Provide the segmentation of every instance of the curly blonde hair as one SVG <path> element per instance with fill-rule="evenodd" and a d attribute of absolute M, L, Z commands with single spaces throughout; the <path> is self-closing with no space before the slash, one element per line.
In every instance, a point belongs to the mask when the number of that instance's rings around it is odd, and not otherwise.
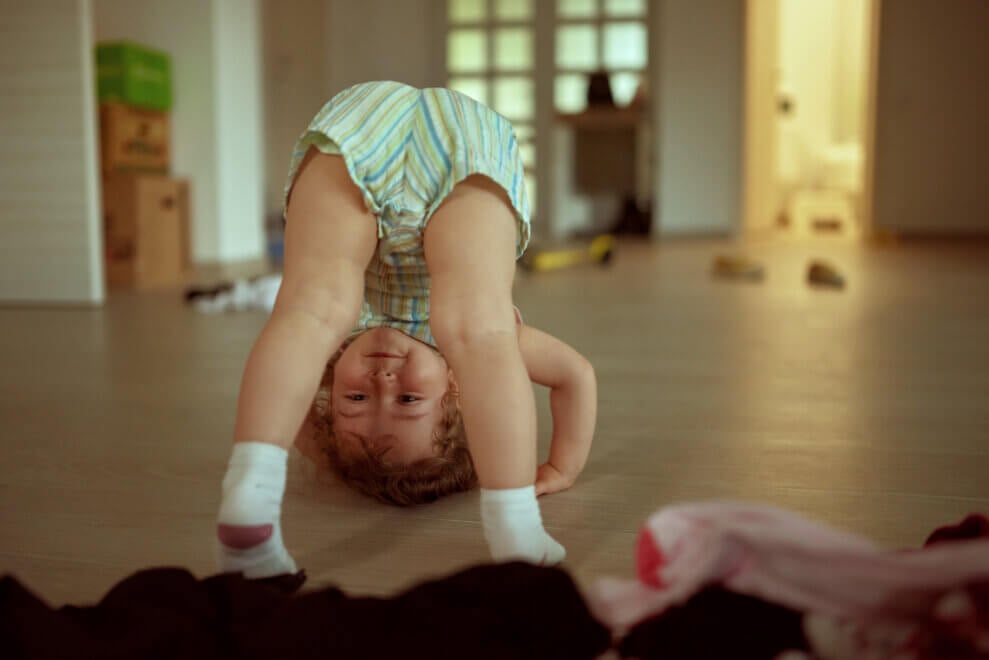
<path fill-rule="evenodd" d="M 386 448 L 372 448 L 365 440 L 352 450 L 342 451 L 334 433 L 330 394 L 332 390 L 334 367 L 338 354 L 327 365 L 311 411 L 311 417 L 315 443 L 326 457 L 330 468 L 342 481 L 359 492 L 389 504 L 407 506 L 432 502 L 446 495 L 472 489 L 477 485 L 477 478 L 467 445 L 461 413 L 457 401 L 457 391 L 452 379 L 448 390 L 441 402 L 443 414 L 433 433 L 433 445 L 437 454 L 405 464 L 398 464 L 385 460 Z"/>

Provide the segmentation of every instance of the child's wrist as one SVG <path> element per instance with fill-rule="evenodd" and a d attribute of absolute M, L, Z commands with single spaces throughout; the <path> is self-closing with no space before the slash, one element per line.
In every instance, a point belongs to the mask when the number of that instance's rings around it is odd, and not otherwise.
<path fill-rule="evenodd" d="M 578 476 L 582 469 L 581 465 L 574 463 L 569 463 L 565 461 L 561 461 L 551 456 L 547 462 L 547 465 L 562 476 L 573 480 Z"/>

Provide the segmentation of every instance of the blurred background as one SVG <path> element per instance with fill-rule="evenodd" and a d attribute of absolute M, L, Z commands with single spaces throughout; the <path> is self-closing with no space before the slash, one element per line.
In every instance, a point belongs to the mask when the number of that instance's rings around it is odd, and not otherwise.
<path fill-rule="evenodd" d="M 0 300 L 100 302 L 108 289 L 154 287 L 181 282 L 195 266 L 279 259 L 281 197 L 292 144 L 324 101 L 351 84 L 372 79 L 396 79 L 415 86 L 451 86 L 485 102 L 514 121 L 522 145 L 539 238 L 561 238 L 605 232 L 664 239 L 702 235 L 743 239 L 775 232 L 828 231 L 860 240 L 883 235 L 969 235 L 989 232 L 989 200 L 983 183 L 989 166 L 989 40 L 989 3 L 978 0 L 367 0 L 3 0 L 0 88 Z"/>

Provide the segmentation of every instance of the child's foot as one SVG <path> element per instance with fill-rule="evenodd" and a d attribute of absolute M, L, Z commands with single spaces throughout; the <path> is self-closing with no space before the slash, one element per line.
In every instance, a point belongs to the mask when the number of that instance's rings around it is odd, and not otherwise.
<path fill-rule="evenodd" d="M 265 443 L 235 443 L 223 485 L 223 496 L 217 523 L 217 561 L 220 572 L 242 572 L 247 578 L 259 578 L 297 572 L 296 564 L 284 547 L 280 527 L 281 502 L 286 483 L 287 451 L 277 446 Z"/>
<path fill-rule="evenodd" d="M 217 525 L 217 563 L 219 572 L 242 572 L 246 578 L 260 578 L 297 573 L 297 566 L 285 548 L 279 532 L 271 526 L 245 526 Z M 264 530 L 267 537 L 259 541 L 254 540 L 252 545 L 244 545 L 244 539 L 258 536 L 259 530 Z"/>
<path fill-rule="evenodd" d="M 533 485 L 523 488 L 496 490 L 481 489 L 482 524 L 492 557 L 496 561 L 522 560 L 541 565 L 556 565 L 566 557 L 565 549 L 544 530 Z"/>

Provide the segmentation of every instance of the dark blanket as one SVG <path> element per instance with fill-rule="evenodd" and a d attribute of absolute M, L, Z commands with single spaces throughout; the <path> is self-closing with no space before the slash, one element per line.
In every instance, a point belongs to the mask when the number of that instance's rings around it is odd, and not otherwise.
<path fill-rule="evenodd" d="M 690 660 L 726 659 L 737 660 L 772 660 L 786 650 L 806 650 L 808 646 L 802 628 L 803 614 L 778 605 L 716 587 L 712 587 L 701 591 L 681 606 L 673 607 L 662 614 L 640 622 L 625 636 L 620 645 L 621 657 L 643 660 L 663 659 Z"/>
<path fill-rule="evenodd" d="M 447 659 L 594 659 L 611 645 L 609 632 L 592 617 L 568 574 L 559 569 L 513 563 L 476 567 L 417 586 L 394 598 L 349 597 L 335 587 L 294 595 L 289 593 L 299 585 L 290 578 L 252 582 L 232 573 L 199 580 L 183 569 L 159 568 L 141 571 L 117 584 L 96 606 L 51 608 L 11 577 L 0 579 L 0 655 L 5 658 L 181 659 L 236 658 L 272 660 L 287 658 L 352 659 L 412 658 Z"/>

